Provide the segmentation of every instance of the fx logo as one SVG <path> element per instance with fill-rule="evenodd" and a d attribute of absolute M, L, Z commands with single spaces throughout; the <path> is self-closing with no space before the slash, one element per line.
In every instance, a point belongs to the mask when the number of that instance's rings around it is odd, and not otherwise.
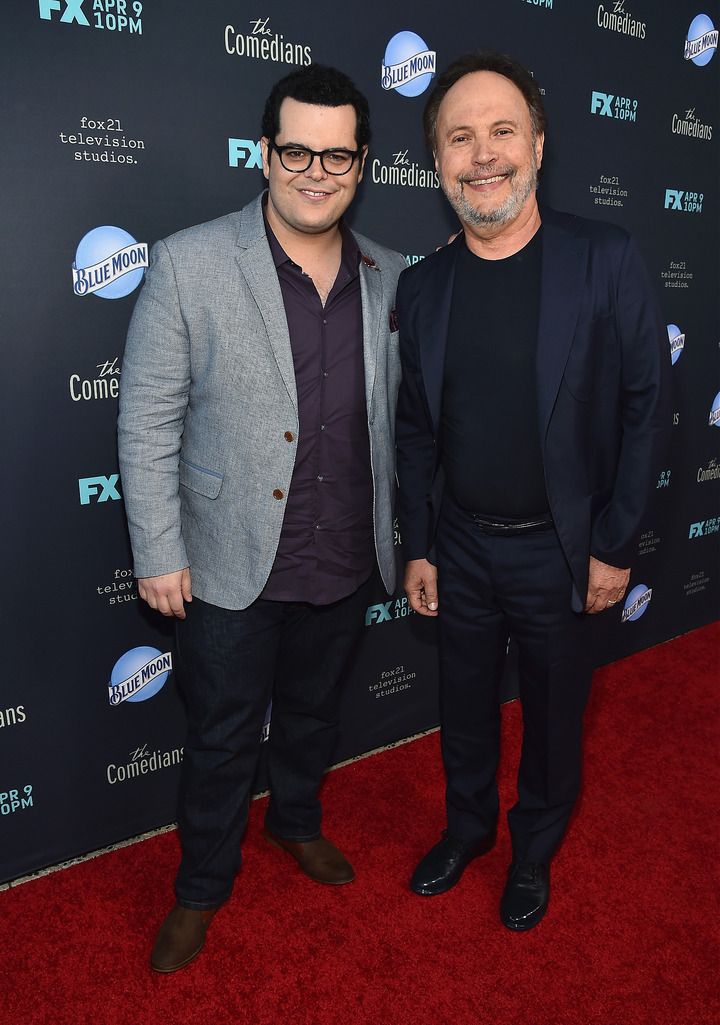
<path fill-rule="evenodd" d="M 664 208 L 674 210 L 682 210 L 682 198 L 685 192 L 672 189 L 665 189 L 665 195 Z"/>
<path fill-rule="evenodd" d="M 101 476 L 82 478 L 78 480 L 80 504 L 85 505 L 90 504 L 92 496 L 98 495 L 97 504 L 111 500 L 122 500 L 117 487 L 119 483 L 119 474 L 115 473 L 109 477 Z"/>
<path fill-rule="evenodd" d="M 595 114 L 598 113 L 602 116 L 613 117 L 611 105 L 614 95 L 596 91 L 593 91 L 591 101 L 591 113 Z"/>
<path fill-rule="evenodd" d="M 228 138 L 229 166 L 234 167 L 242 166 L 247 169 L 262 168 L 262 158 L 260 142 L 244 139 Z"/>
<path fill-rule="evenodd" d="M 689 532 L 689 538 L 692 539 L 692 538 L 704 536 L 705 521 L 699 521 L 690 525 Z"/>
<path fill-rule="evenodd" d="M 365 619 L 365 626 L 370 626 L 375 622 L 380 623 L 393 620 L 390 609 L 393 602 L 391 599 L 389 602 L 369 606 L 366 612 Z"/>
<path fill-rule="evenodd" d="M 82 9 L 84 0 L 50 0 L 38 0 L 39 16 L 42 20 L 52 20 L 52 12 L 61 10 L 63 6 L 65 8 L 61 16 L 60 21 L 66 23 L 72 23 L 76 22 L 81 25 L 89 26 L 90 24 Z"/>

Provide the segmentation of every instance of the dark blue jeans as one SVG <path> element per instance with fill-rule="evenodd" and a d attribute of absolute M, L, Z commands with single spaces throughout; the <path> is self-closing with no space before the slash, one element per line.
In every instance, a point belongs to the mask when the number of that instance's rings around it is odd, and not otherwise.
<path fill-rule="evenodd" d="M 460 838 L 479 839 L 494 830 L 498 815 L 496 772 L 500 750 L 500 684 L 509 636 L 517 642 L 519 661 L 519 690 L 525 728 L 518 776 L 518 800 L 508 813 L 514 860 L 549 862 L 562 838 L 581 785 L 583 715 L 592 678 L 591 643 L 592 618 L 570 610 L 572 578 L 554 529 L 512 536 L 491 536 L 482 532 L 471 516 L 446 497 L 440 521 L 437 544 L 440 615 L 439 622 L 442 749 L 447 781 L 446 801 L 449 833 Z"/>
<path fill-rule="evenodd" d="M 272 793 L 266 815 L 267 828 L 288 840 L 313 840 L 320 834 L 321 810 L 317 792 L 336 745 L 342 680 L 363 630 L 365 609 L 372 591 L 372 578 L 349 597 L 325 606 L 257 600 L 244 611 L 226 610 L 195 599 L 186 606 L 187 618 L 177 623 L 178 675 L 187 706 L 188 728 L 181 779 L 178 821 L 183 855 L 174 887 L 179 904 L 196 910 L 217 906 L 228 899 L 241 862 L 240 842 L 246 825 L 252 784 L 259 758 L 265 713 L 272 699 L 272 717 L 268 746 L 268 771 Z"/>

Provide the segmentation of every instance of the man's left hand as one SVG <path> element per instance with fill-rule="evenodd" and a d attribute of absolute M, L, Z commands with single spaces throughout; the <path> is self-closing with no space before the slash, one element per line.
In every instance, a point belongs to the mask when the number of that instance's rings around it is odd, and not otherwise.
<path fill-rule="evenodd" d="M 595 614 L 615 605 L 622 600 L 628 584 L 630 575 L 630 569 L 622 569 L 606 564 L 591 556 L 589 564 L 589 574 L 588 589 L 585 607 L 585 613 Z"/>

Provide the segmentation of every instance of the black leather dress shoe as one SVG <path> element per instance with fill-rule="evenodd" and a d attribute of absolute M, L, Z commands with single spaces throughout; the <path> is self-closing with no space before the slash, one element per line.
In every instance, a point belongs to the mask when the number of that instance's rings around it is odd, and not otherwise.
<path fill-rule="evenodd" d="M 453 837 L 444 831 L 440 842 L 433 847 L 417 866 L 410 880 L 410 887 L 417 895 L 430 896 L 440 894 L 449 890 L 459 881 L 467 865 L 476 858 L 488 852 L 495 843 L 495 832 L 479 840 L 471 841 Z"/>
<path fill-rule="evenodd" d="M 522 931 L 531 929 L 542 919 L 548 907 L 550 890 L 550 873 L 548 864 L 540 863 L 518 862 L 510 866 L 507 881 L 500 905 L 500 914 L 503 924 L 511 930 Z"/>

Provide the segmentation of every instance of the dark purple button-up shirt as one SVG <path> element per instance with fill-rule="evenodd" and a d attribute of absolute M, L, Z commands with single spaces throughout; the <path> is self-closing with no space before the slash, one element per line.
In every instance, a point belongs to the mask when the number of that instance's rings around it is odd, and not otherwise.
<path fill-rule="evenodd" d="M 276 558 L 261 599 L 329 604 L 351 594 L 368 578 L 374 566 L 373 495 L 364 377 L 363 334 L 358 247 L 350 231 L 342 225 L 342 255 L 338 273 L 324 308 L 312 279 L 286 255 L 266 220 L 266 232 L 279 279 L 290 336 L 298 398 L 299 426 L 296 459 Z"/>

